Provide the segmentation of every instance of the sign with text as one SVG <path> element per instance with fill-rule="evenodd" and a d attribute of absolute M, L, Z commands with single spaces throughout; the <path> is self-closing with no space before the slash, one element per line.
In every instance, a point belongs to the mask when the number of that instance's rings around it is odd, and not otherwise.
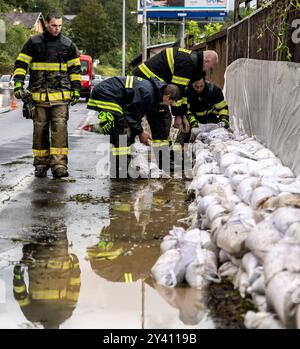
<path fill-rule="evenodd" d="M 145 4 L 148 11 L 194 11 L 205 10 L 203 11 L 212 10 L 227 10 L 227 0 L 169 0 L 163 1 L 149 0 L 145 0 Z M 142 11 L 143 9 L 144 0 L 138 0 L 138 11 Z"/>

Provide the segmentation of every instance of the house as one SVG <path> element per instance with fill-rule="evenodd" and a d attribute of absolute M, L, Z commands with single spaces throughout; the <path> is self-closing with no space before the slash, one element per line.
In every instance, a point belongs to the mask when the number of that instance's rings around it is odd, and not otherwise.
<path fill-rule="evenodd" d="M 27 13 L 23 12 L 11 12 L 9 13 L 4 13 L 2 17 L 7 25 L 22 25 L 26 28 L 31 30 L 34 34 L 43 32 L 45 28 L 45 22 L 42 13 L 40 12 Z"/>

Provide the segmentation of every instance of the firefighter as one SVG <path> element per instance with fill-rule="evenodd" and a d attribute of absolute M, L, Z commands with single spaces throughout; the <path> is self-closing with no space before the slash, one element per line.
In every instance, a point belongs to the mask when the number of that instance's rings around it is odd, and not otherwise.
<path fill-rule="evenodd" d="M 81 287 L 79 261 L 76 255 L 68 253 L 67 227 L 60 218 L 54 224 L 50 223 L 47 230 L 46 238 L 51 242 L 45 245 L 45 238 L 38 239 L 38 243 L 24 245 L 22 260 L 14 268 L 13 287 L 14 297 L 27 320 L 33 323 L 40 323 L 45 328 L 53 329 L 58 327 L 71 316 L 77 304 Z M 40 231 L 33 231 L 35 238 L 42 235 Z"/>
<path fill-rule="evenodd" d="M 195 82 L 184 91 L 181 102 L 181 106 L 177 106 L 174 110 L 175 115 L 183 115 L 183 119 L 188 120 L 191 128 L 198 127 L 199 124 L 216 123 L 223 122 L 226 128 L 230 127 L 228 106 L 221 89 L 217 86 L 208 81 L 203 76 L 203 78 Z M 188 142 L 190 135 L 189 131 L 184 138 L 184 142 Z"/>
<path fill-rule="evenodd" d="M 49 13 L 46 18 L 46 30 L 41 34 L 32 37 L 26 42 L 15 63 L 14 76 L 15 87 L 14 90 L 16 98 L 20 99 L 24 90 L 24 79 L 29 69 L 30 79 L 28 89 L 31 93 L 35 108 L 33 116 L 33 149 L 35 173 L 35 177 L 45 177 L 50 166 L 54 178 L 68 177 L 67 159 L 68 149 L 68 140 L 67 123 L 69 115 L 69 104 L 73 105 L 77 103 L 80 97 L 81 77 L 81 68 L 79 56 L 76 46 L 66 37 L 61 33 L 62 25 L 62 19 L 60 15 L 56 13 Z M 51 143 L 49 135 L 49 127 L 51 131 Z"/>
<path fill-rule="evenodd" d="M 143 130 L 141 123 L 142 117 L 148 114 L 150 110 L 156 110 L 160 109 L 162 105 L 170 105 L 176 102 L 180 96 L 180 89 L 175 85 L 171 84 L 167 85 L 166 83 L 153 78 L 146 80 L 139 77 L 131 76 L 126 77 L 114 77 L 107 79 L 96 85 L 91 94 L 87 108 L 98 111 L 98 117 L 100 121 L 100 127 L 103 134 L 110 135 L 110 142 L 113 146 L 111 156 L 116 159 L 115 166 L 117 170 L 128 165 L 121 158 L 127 158 L 130 150 L 130 146 L 134 141 L 135 137 L 139 136 L 140 142 L 149 146 L 151 138 L 149 134 Z"/>
<path fill-rule="evenodd" d="M 181 48 L 167 48 L 140 65 L 134 70 L 133 74 L 140 77 L 145 78 L 155 77 L 161 81 L 168 83 L 176 84 L 180 89 L 182 93 L 189 84 L 200 79 L 211 69 L 218 63 L 218 56 L 216 52 L 210 50 L 202 52 L 194 52 Z M 147 114 L 147 119 L 150 125 L 153 141 L 157 148 L 156 154 L 159 154 L 159 151 L 163 152 L 165 148 L 169 148 L 170 143 L 169 134 L 172 121 L 172 116 L 167 106 L 158 110 L 153 110 Z M 175 119 L 175 123 L 181 122 L 180 114 Z M 187 132 L 189 127 L 188 123 L 184 123 Z"/>

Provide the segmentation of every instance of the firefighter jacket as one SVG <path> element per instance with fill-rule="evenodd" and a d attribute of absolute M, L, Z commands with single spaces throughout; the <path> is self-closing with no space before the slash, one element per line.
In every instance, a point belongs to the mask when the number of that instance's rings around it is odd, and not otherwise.
<path fill-rule="evenodd" d="M 152 110 L 159 107 L 159 103 L 162 99 L 164 90 L 167 84 L 152 78 L 148 80 L 133 76 L 128 76 L 126 77 L 114 77 L 107 79 L 96 85 L 92 92 L 88 103 L 87 108 L 98 111 L 110 111 L 120 123 L 125 118 L 126 123 L 134 132 L 137 136 L 143 132 L 140 120 Z"/>
<path fill-rule="evenodd" d="M 53 36 L 46 30 L 44 33 L 30 38 L 25 44 L 17 58 L 14 71 L 14 81 L 24 82 L 26 73 L 29 71 L 30 79 L 28 88 L 32 94 L 33 99 L 36 105 L 45 106 L 68 104 L 71 96 L 71 90 L 80 90 L 81 84 L 81 68 L 79 56 L 75 45 L 67 38 L 61 34 L 57 37 Z"/>
<path fill-rule="evenodd" d="M 223 121 L 228 128 L 229 126 L 229 115 L 227 102 L 225 100 L 221 89 L 217 86 L 213 84 L 206 80 L 204 89 L 200 95 L 190 86 L 185 90 L 180 104 L 177 103 L 175 107 L 173 105 L 173 111 L 174 115 L 186 115 L 192 127 L 199 122 L 202 123 L 217 123 Z"/>
<path fill-rule="evenodd" d="M 190 82 L 196 81 L 202 78 L 206 74 L 203 70 L 203 52 L 194 52 L 181 48 L 167 48 L 140 65 L 134 70 L 134 75 L 146 78 L 154 77 L 161 81 L 168 83 L 176 84 L 181 90 L 183 92 Z"/>

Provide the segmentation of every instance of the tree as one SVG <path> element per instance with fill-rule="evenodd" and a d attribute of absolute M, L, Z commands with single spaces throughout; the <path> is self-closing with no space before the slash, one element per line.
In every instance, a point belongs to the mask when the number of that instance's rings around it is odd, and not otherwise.
<path fill-rule="evenodd" d="M 0 44 L 0 71 L 3 75 L 3 73 L 12 74 L 13 70 L 14 63 L 25 42 L 26 42 L 30 35 L 30 31 L 22 26 L 20 25 L 9 25 L 6 29 L 6 43 Z"/>
<path fill-rule="evenodd" d="M 94 58 L 98 58 L 104 52 L 111 53 L 111 61 L 114 57 L 112 50 L 116 47 L 116 39 L 113 34 L 109 20 L 109 18 L 103 6 L 96 0 L 88 0 L 72 23 L 71 27 L 74 34 L 74 40 L 80 49 Z"/>

